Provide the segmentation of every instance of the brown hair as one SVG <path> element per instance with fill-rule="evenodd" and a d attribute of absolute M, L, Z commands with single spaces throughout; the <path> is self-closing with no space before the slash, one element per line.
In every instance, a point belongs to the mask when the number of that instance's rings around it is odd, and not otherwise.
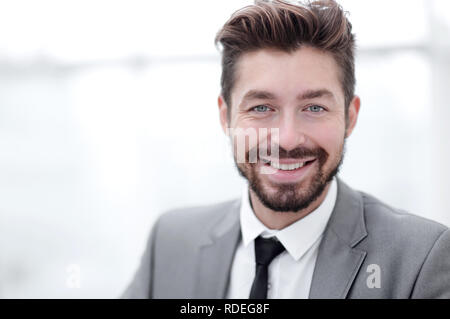
<path fill-rule="evenodd" d="M 352 26 L 341 7 L 333 0 L 326 0 L 310 2 L 303 4 L 292 4 L 280 0 L 266 1 L 256 0 L 254 5 L 247 6 L 235 12 L 218 33 L 215 40 L 216 45 L 220 44 L 222 48 L 222 62 L 221 93 L 228 107 L 228 114 L 230 114 L 231 102 L 231 93 L 235 79 L 236 64 L 242 54 L 260 49 L 269 48 L 277 49 L 288 52 L 292 52 L 303 46 L 310 46 L 331 53 L 341 70 L 340 78 L 345 98 L 345 111 L 347 119 L 349 105 L 354 96 L 355 82 L 354 60 L 355 40 L 352 31 Z"/>

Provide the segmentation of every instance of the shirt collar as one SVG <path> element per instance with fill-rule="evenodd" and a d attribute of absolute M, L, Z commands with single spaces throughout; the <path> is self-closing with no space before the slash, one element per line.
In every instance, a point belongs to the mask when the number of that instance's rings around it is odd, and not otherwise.
<path fill-rule="evenodd" d="M 251 207 L 249 197 L 248 186 L 243 190 L 241 207 L 240 212 L 240 219 L 243 242 L 247 247 L 253 240 L 259 236 L 268 237 L 276 236 L 278 240 L 282 243 L 290 255 L 296 260 L 300 259 L 322 235 L 333 210 L 336 201 L 337 193 L 337 185 L 336 178 L 333 178 L 324 201 L 312 212 L 306 216 L 285 228 L 281 230 L 275 230 L 267 228 L 255 215 Z"/>

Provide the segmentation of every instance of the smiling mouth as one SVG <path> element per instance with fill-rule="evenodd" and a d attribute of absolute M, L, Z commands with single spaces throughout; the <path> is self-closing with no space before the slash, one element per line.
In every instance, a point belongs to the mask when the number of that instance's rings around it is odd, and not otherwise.
<path fill-rule="evenodd" d="M 306 160 L 304 160 L 291 163 L 281 163 L 279 162 L 262 159 L 262 163 L 267 166 L 270 166 L 275 169 L 282 171 L 294 171 L 309 165 L 310 165 L 317 160 L 316 159 L 317 158 Z"/>

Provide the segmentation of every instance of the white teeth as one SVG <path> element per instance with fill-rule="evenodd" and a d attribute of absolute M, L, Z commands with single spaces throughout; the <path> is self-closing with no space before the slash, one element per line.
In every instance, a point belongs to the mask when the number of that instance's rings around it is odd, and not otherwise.
<path fill-rule="evenodd" d="M 297 169 L 303 167 L 305 163 L 304 162 L 300 163 L 288 164 L 282 164 L 274 162 L 271 162 L 270 165 L 276 169 L 288 171 Z"/>

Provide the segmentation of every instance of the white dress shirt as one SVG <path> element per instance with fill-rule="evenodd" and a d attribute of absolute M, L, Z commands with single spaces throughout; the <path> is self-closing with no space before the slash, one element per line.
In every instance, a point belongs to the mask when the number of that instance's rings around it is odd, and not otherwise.
<path fill-rule="evenodd" d="M 267 237 L 276 236 L 286 249 L 286 250 L 274 259 L 269 266 L 268 288 L 267 299 L 308 298 L 319 245 L 325 228 L 336 202 L 337 190 L 337 183 L 335 177 L 332 181 L 325 199 L 316 210 L 282 230 L 276 230 L 268 229 L 255 215 L 250 204 L 247 186 L 243 192 L 240 213 L 240 220 L 242 235 L 242 239 L 238 246 L 233 262 L 230 277 L 230 284 L 228 289 L 227 298 L 248 299 L 255 274 L 255 264 L 254 241 L 258 236 Z"/>

